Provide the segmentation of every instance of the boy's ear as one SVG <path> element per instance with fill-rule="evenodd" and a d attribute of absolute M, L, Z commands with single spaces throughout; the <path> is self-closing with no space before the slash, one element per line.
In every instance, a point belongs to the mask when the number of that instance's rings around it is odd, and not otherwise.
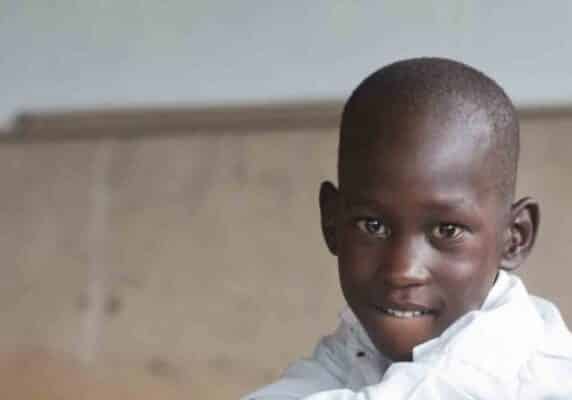
<path fill-rule="evenodd" d="M 321 226 L 323 235 L 327 246 L 329 250 L 333 255 L 337 255 L 337 236 L 336 231 L 339 193 L 335 186 L 330 181 L 326 181 L 321 184 L 319 196 L 319 201 L 321 217 Z"/>
<path fill-rule="evenodd" d="M 535 200 L 529 197 L 525 197 L 514 203 L 511 208 L 510 221 L 505 236 L 503 251 L 500 268 L 506 270 L 515 270 L 522 264 L 529 254 L 533 247 L 537 235 L 540 217 L 539 205 Z"/>

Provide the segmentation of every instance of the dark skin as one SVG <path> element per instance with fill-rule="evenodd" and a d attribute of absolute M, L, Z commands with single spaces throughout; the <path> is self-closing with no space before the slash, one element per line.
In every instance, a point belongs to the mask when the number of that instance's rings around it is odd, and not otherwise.
<path fill-rule="evenodd" d="M 511 204 L 499 193 L 494 166 L 491 135 L 495 134 L 486 113 L 472 113 L 469 121 L 464 113 L 456 112 L 458 104 L 437 116 L 429 106 L 413 115 L 405 109 L 375 110 L 383 123 L 376 126 L 364 121 L 354 121 L 351 126 L 356 135 L 368 135 L 367 145 L 355 149 L 356 156 L 346 159 L 338 190 L 331 182 L 323 182 L 320 192 L 320 202 L 323 234 L 330 251 L 337 256 L 341 285 L 345 298 L 379 351 L 394 361 L 411 361 L 414 347 L 440 335 L 444 330 L 469 311 L 479 309 L 495 281 L 499 268 L 512 270 L 521 265 L 531 251 L 536 236 L 539 219 L 538 203 L 530 198 L 523 198 Z"/>

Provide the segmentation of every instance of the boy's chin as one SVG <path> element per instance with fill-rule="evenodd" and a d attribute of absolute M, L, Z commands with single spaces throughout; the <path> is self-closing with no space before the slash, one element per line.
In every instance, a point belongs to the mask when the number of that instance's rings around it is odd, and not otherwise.
<path fill-rule="evenodd" d="M 385 344 L 387 343 L 380 344 L 375 344 L 378 349 L 383 355 L 389 359 L 394 362 L 409 362 L 413 360 L 413 350 L 417 345 L 422 343 L 409 344 L 405 343 L 398 347 Z"/>
<path fill-rule="evenodd" d="M 414 349 L 410 349 L 408 352 L 407 349 L 400 349 L 403 351 L 394 351 L 389 349 L 385 350 L 380 349 L 378 348 L 379 351 L 386 357 L 393 362 L 409 362 L 413 361 L 413 356 L 412 358 L 413 350 Z"/>
<path fill-rule="evenodd" d="M 402 341 L 399 343 L 394 344 L 385 342 L 383 343 L 374 343 L 376 347 L 383 355 L 389 359 L 394 362 L 409 362 L 413 360 L 413 351 L 416 346 L 421 344 L 431 339 L 427 339 L 425 340 L 411 342 L 407 341 Z"/>
<path fill-rule="evenodd" d="M 366 326 L 370 338 L 378 350 L 384 355 L 393 361 L 412 361 L 413 349 L 417 346 L 430 340 L 437 336 L 435 316 L 429 315 L 423 317 L 410 319 L 404 318 L 381 317 L 369 322 Z"/>

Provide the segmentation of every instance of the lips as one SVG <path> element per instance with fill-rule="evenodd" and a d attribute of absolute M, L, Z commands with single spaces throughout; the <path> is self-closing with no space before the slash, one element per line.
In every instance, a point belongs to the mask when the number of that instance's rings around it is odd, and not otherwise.
<path fill-rule="evenodd" d="M 382 302 L 384 303 L 374 305 L 375 309 L 381 312 L 386 315 L 397 318 L 417 318 L 429 316 L 434 316 L 437 314 L 436 310 L 426 305 L 409 302 Z"/>

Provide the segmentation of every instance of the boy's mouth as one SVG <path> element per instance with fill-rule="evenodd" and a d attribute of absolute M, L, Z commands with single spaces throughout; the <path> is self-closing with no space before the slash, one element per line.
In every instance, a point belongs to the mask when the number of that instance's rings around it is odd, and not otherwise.
<path fill-rule="evenodd" d="M 393 317 L 402 318 L 415 318 L 433 314 L 432 310 L 402 310 L 391 308 L 378 308 L 385 314 Z"/>
<path fill-rule="evenodd" d="M 378 304 L 374 306 L 376 310 L 387 316 L 398 318 L 407 319 L 431 316 L 436 316 L 436 310 L 422 304 L 407 302 L 383 302 L 386 304 Z"/>

